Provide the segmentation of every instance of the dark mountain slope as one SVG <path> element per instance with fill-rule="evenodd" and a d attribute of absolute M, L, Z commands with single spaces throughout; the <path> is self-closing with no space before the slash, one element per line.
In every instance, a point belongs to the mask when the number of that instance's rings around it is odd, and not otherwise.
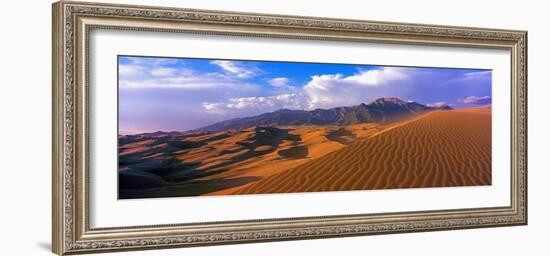
<path fill-rule="evenodd" d="M 452 108 L 445 106 L 437 108 L 430 107 L 414 102 L 408 102 L 395 98 L 380 98 L 368 104 L 362 104 L 354 106 L 344 107 L 339 107 L 328 109 L 316 109 L 311 111 L 282 109 L 276 111 L 255 116 L 228 120 L 220 122 L 198 129 L 204 131 L 241 130 L 256 126 L 276 126 L 299 125 L 348 125 L 362 123 L 389 123 L 437 109 L 447 110 Z"/>

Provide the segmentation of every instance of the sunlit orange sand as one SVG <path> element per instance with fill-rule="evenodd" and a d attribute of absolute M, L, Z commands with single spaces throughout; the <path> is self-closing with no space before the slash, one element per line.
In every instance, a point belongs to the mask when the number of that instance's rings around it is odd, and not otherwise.
<path fill-rule="evenodd" d="M 318 191 L 333 191 L 375 189 L 485 185 L 491 185 L 491 120 L 490 109 L 476 109 L 432 112 L 420 118 L 381 132 L 375 136 L 357 141 L 346 147 L 316 160 L 259 181 L 236 192 L 242 194 L 299 192 Z"/>
<path fill-rule="evenodd" d="M 233 130 L 214 133 L 162 133 L 133 138 L 121 137 L 119 181 L 121 198 L 133 198 L 175 196 L 245 194 L 356 190 L 371 189 L 482 185 L 491 185 L 491 108 L 478 108 L 461 110 L 435 111 L 396 123 L 386 125 L 370 123 L 341 126 L 254 127 L 239 131 Z M 131 166 L 132 171 L 125 171 L 125 166 Z"/>

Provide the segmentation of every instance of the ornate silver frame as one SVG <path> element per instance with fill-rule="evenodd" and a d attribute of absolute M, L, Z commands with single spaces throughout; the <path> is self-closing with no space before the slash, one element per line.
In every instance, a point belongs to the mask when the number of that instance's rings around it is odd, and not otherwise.
<path fill-rule="evenodd" d="M 527 224 L 527 31 L 520 31 L 411 24 L 245 13 L 138 6 L 117 5 L 62 1 L 53 4 L 53 235 L 53 251 L 60 255 L 78 253 L 206 245 L 347 236 L 489 227 Z M 87 183 L 88 165 L 87 153 L 88 107 L 87 103 L 88 75 L 88 33 L 94 29 L 114 29 L 235 35 L 244 36 L 378 42 L 389 43 L 509 49 L 511 53 L 512 116 L 511 131 L 512 155 L 511 168 L 511 205 L 506 207 L 370 214 L 221 222 L 193 224 L 179 224 L 101 229 L 92 229 L 89 224 Z"/>

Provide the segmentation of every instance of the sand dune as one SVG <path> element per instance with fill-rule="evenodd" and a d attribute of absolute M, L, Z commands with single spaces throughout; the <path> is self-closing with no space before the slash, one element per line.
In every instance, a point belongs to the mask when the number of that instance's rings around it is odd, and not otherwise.
<path fill-rule="evenodd" d="M 235 178 L 254 177 L 261 180 L 284 171 L 288 170 L 324 156 L 332 152 L 345 147 L 345 144 L 329 139 L 331 132 L 345 129 L 341 127 L 329 126 L 299 126 L 297 127 L 281 127 L 289 130 L 289 134 L 298 136 L 300 139 L 296 141 L 285 141 L 276 146 L 274 150 L 262 155 L 246 161 L 238 165 L 230 165 L 231 170 L 203 179 L 218 178 Z M 359 124 L 352 127 L 346 127 L 354 138 L 365 138 L 374 134 L 380 130 L 379 125 L 373 124 Z M 207 195 L 221 195 L 232 194 L 236 191 L 255 183 L 256 181 L 207 193 Z"/>
<path fill-rule="evenodd" d="M 247 194 L 400 188 L 481 185 L 491 185 L 491 107 L 471 109 L 436 111 L 391 124 L 366 123 L 341 126 L 298 126 L 254 127 L 242 130 L 232 130 L 219 132 L 155 133 L 119 137 L 119 198 L 137 198 L 179 196 Z"/>
<path fill-rule="evenodd" d="M 208 195 L 220 195 L 231 194 L 257 181 L 296 167 L 342 148 L 356 139 L 369 137 L 384 129 L 380 124 L 357 124 L 348 126 L 300 126 L 270 127 L 255 127 L 238 131 L 226 131 L 214 133 L 168 134 L 158 134 L 133 137 L 122 136 L 119 151 L 119 185 L 121 198 Z M 141 178 L 146 185 L 137 186 Z"/>
<path fill-rule="evenodd" d="M 491 108 L 480 108 L 475 109 L 444 111 L 434 111 L 416 119 L 401 123 L 383 130 L 370 137 L 356 140 L 345 147 L 299 166 L 257 181 L 231 193 L 243 194 L 279 193 L 376 189 L 460 186 L 481 185 L 491 185 Z"/>

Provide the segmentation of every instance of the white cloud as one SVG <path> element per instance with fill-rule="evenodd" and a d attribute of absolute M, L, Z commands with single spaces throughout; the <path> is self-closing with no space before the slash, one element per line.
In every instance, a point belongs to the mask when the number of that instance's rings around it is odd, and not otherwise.
<path fill-rule="evenodd" d="M 274 78 L 268 81 L 269 84 L 275 87 L 282 87 L 289 86 L 289 79 L 285 77 L 277 77 L 279 78 Z"/>
<path fill-rule="evenodd" d="M 225 106 L 229 108 L 240 109 L 248 108 L 267 109 L 276 109 L 287 108 L 300 109 L 304 107 L 304 98 L 303 98 L 296 94 L 283 94 L 279 95 L 262 97 L 251 97 L 235 98 L 229 99 L 229 103 Z"/>
<path fill-rule="evenodd" d="M 204 109 L 209 112 L 214 113 L 218 113 L 223 112 L 224 106 L 224 104 L 222 103 L 211 103 L 205 102 L 202 104 Z"/>
<path fill-rule="evenodd" d="M 203 107 L 207 112 L 214 113 L 225 113 L 231 110 L 232 112 L 239 111 L 246 113 L 260 113 L 272 111 L 285 108 L 290 109 L 305 109 L 308 99 L 301 95 L 291 93 L 289 94 L 283 94 L 271 96 L 257 97 L 230 98 L 227 102 L 217 102 L 213 103 L 207 102 L 203 102 Z"/>
<path fill-rule="evenodd" d="M 431 103 L 425 104 L 429 107 L 442 107 L 448 105 L 447 102 L 433 102 L 435 103 Z"/>
<path fill-rule="evenodd" d="M 178 69 L 174 68 L 159 67 L 159 68 L 152 69 L 150 72 L 152 76 L 159 77 L 163 77 L 172 76 L 178 73 Z"/>
<path fill-rule="evenodd" d="M 483 96 L 479 97 L 475 96 L 470 96 L 462 100 L 459 100 L 459 101 L 467 104 L 482 105 L 486 105 L 491 104 L 492 100 L 493 99 L 489 96 Z"/>
<path fill-rule="evenodd" d="M 130 62 L 119 65 L 119 85 L 121 89 L 159 88 L 187 89 L 188 90 L 213 89 L 230 89 L 244 91 L 252 90 L 258 87 L 253 84 L 244 82 L 237 78 L 221 73 L 198 73 L 186 67 L 184 61 L 170 59 L 144 58 L 131 57 L 133 58 L 127 58 Z"/>
<path fill-rule="evenodd" d="M 213 73 L 209 74 L 192 74 L 145 78 L 137 80 L 121 80 L 119 84 L 121 88 L 126 89 L 155 88 L 164 88 L 183 89 L 194 90 L 217 89 L 230 89 L 244 91 L 254 90 L 258 87 L 254 84 L 248 83 L 244 83 L 240 81 L 236 81 L 230 78 Z"/>
<path fill-rule="evenodd" d="M 489 80 L 492 78 L 492 72 L 491 70 L 487 70 L 481 71 L 475 70 L 477 71 L 472 71 L 464 73 L 462 75 L 449 80 L 449 82 L 459 82 L 462 86 L 466 81 L 466 83 L 470 83 Z"/>
<path fill-rule="evenodd" d="M 253 76 L 260 72 L 261 71 L 256 68 L 250 67 L 246 67 L 241 64 L 238 63 L 240 62 L 228 61 L 220 60 L 216 60 L 216 61 L 209 62 L 214 65 L 218 66 L 228 73 L 236 76 L 239 78 L 248 78 Z"/>
<path fill-rule="evenodd" d="M 386 85 L 393 85 L 397 82 L 406 81 L 409 77 L 410 69 L 395 67 L 384 67 L 384 68 L 366 71 L 347 77 L 341 74 L 316 75 L 312 77 L 309 83 L 303 87 L 305 93 L 309 98 L 309 108 L 324 108 L 331 107 L 354 104 L 358 104 L 369 98 L 388 96 L 383 94 L 385 90 L 374 90 L 378 87 Z"/>
<path fill-rule="evenodd" d="M 487 70 L 483 71 L 474 71 L 466 73 L 462 76 L 467 77 L 475 77 L 491 75 L 492 73 L 492 71 L 490 70 Z"/>
<path fill-rule="evenodd" d="M 384 67 L 384 68 L 366 71 L 367 72 L 361 72 L 355 75 L 343 78 L 344 81 L 348 81 L 357 83 L 358 85 L 371 86 L 378 86 L 387 84 L 395 81 L 404 80 L 408 78 L 408 74 L 406 73 L 407 69 L 403 68 L 395 67 Z"/>
<path fill-rule="evenodd" d="M 144 72 L 142 67 L 137 65 L 119 65 L 119 67 L 118 71 L 120 76 L 122 77 L 126 77 L 133 76 L 142 75 L 143 73 Z"/>

